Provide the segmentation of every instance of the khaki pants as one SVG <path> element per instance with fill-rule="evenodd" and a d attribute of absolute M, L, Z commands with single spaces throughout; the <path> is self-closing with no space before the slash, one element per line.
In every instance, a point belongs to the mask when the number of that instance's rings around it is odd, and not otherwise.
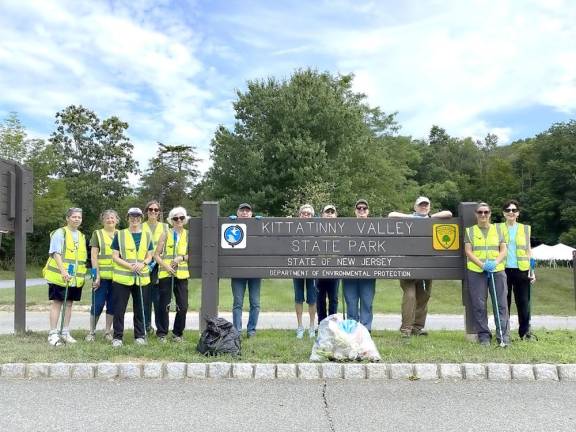
<path fill-rule="evenodd" d="M 427 307 L 431 294 L 432 284 L 432 280 L 400 280 L 400 284 L 403 290 L 402 311 L 402 322 L 400 330 L 402 333 L 411 334 L 413 330 L 421 330 L 424 328 L 427 315 Z"/>

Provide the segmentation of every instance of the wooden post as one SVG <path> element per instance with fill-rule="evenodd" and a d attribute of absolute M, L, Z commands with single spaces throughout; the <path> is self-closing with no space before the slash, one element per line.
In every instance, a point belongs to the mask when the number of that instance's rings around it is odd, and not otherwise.
<path fill-rule="evenodd" d="M 199 318 L 200 332 L 206 328 L 206 320 L 218 316 L 219 292 L 218 260 L 219 242 L 219 202 L 203 202 L 202 207 L 202 259 L 201 263 L 202 273 L 202 286 L 200 316 Z"/>
<path fill-rule="evenodd" d="M 470 309 L 470 297 L 468 288 L 468 284 L 466 266 L 466 258 L 464 250 L 464 236 L 466 227 L 474 225 L 476 221 L 474 213 L 477 203 L 473 202 L 460 202 L 458 209 L 458 213 L 461 220 L 461 238 L 462 252 L 464 256 L 464 278 L 462 281 L 462 303 L 465 308 L 464 315 L 466 335 L 466 338 L 471 341 L 477 341 L 477 336 L 478 330 L 474 325 L 472 318 L 472 312 Z"/>
<path fill-rule="evenodd" d="M 26 215 L 24 203 L 24 171 L 19 164 L 14 164 L 16 176 L 15 189 L 11 194 L 13 193 L 15 197 L 15 233 L 15 298 L 14 321 L 14 329 L 16 334 L 23 334 L 26 330 L 26 229 L 25 225 L 26 219 Z"/>
<path fill-rule="evenodd" d="M 574 284 L 575 302 L 575 306 L 576 304 L 576 251 L 573 251 L 573 266 Z"/>

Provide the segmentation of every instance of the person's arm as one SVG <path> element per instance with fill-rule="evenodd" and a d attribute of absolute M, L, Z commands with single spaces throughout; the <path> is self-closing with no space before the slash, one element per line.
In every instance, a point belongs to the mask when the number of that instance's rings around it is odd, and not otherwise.
<path fill-rule="evenodd" d="M 399 212 L 393 211 L 388 214 L 388 217 L 412 217 L 410 216 L 412 215 Z"/>
<path fill-rule="evenodd" d="M 95 246 L 91 246 L 91 258 L 92 268 L 96 270 L 96 278 L 93 282 L 93 286 L 96 290 L 99 287 L 100 283 L 100 273 L 99 269 L 98 262 L 99 247 Z"/>
<path fill-rule="evenodd" d="M 166 241 L 166 233 L 162 233 L 160 237 L 156 246 L 156 249 L 154 253 L 154 259 L 158 265 L 166 271 L 170 273 L 175 273 L 174 269 L 162 259 L 162 252 L 164 248 Z"/>
<path fill-rule="evenodd" d="M 431 218 L 450 218 L 453 216 L 451 211 L 447 210 L 443 210 L 435 213 L 431 215 Z"/>
<path fill-rule="evenodd" d="M 474 263 L 481 268 L 485 267 L 484 266 L 484 262 L 482 262 L 479 258 L 474 255 L 472 248 L 472 244 L 470 243 L 465 243 L 465 253 L 468 259 Z"/>
<path fill-rule="evenodd" d="M 499 248 L 500 253 L 499 254 L 495 261 L 496 261 L 496 265 L 500 264 L 502 261 L 506 260 L 507 254 L 507 246 L 505 242 L 501 242 Z"/>

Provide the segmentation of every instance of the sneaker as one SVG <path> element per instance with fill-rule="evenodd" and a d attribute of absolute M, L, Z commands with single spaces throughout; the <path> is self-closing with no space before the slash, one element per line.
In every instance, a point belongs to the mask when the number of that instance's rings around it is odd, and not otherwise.
<path fill-rule="evenodd" d="M 316 329 L 314 327 L 310 327 L 308 330 L 309 336 L 309 338 L 314 339 L 316 336 Z"/>
<path fill-rule="evenodd" d="M 401 331 L 401 338 L 404 339 L 409 339 L 411 337 L 412 333 L 404 331 Z"/>
<path fill-rule="evenodd" d="M 538 341 L 538 339 L 536 335 L 530 332 L 529 332 L 519 339 L 526 341 Z"/>
<path fill-rule="evenodd" d="M 158 339 L 159 343 L 163 344 L 167 343 L 167 340 L 165 336 L 160 336 Z"/>
<path fill-rule="evenodd" d="M 411 334 L 414 336 L 428 336 L 428 332 L 426 330 L 415 328 L 413 328 Z"/>
<path fill-rule="evenodd" d="M 112 347 L 118 348 L 123 346 L 123 341 L 119 339 L 113 339 L 112 342 Z"/>
<path fill-rule="evenodd" d="M 104 335 L 105 340 L 110 341 L 110 343 L 113 339 L 113 337 L 112 332 L 105 332 Z"/>
<path fill-rule="evenodd" d="M 86 335 L 85 340 L 87 342 L 94 342 L 95 340 L 95 334 L 91 332 Z"/>
<path fill-rule="evenodd" d="M 63 338 L 64 342 L 73 344 L 77 342 L 70 334 L 71 333 L 63 333 L 62 336 L 62 340 Z"/>
<path fill-rule="evenodd" d="M 247 338 L 252 338 L 256 336 L 256 332 L 254 331 L 249 331 L 251 332 L 247 332 Z"/>
<path fill-rule="evenodd" d="M 139 345 L 147 345 L 147 341 L 143 338 L 136 338 L 135 341 L 136 344 Z"/>
<path fill-rule="evenodd" d="M 479 340 L 479 342 L 480 346 L 485 347 L 489 347 L 490 345 L 490 340 L 486 339 L 484 340 Z"/>
<path fill-rule="evenodd" d="M 49 345 L 54 346 L 61 344 L 59 335 L 57 331 L 51 331 L 48 336 L 48 341 Z"/>
<path fill-rule="evenodd" d="M 302 327 L 298 327 L 296 331 L 296 338 L 298 339 L 302 339 L 304 335 L 304 328 Z"/>
<path fill-rule="evenodd" d="M 183 337 L 179 336 L 177 336 L 173 335 L 172 337 L 172 341 L 176 343 L 180 343 L 183 342 Z"/>

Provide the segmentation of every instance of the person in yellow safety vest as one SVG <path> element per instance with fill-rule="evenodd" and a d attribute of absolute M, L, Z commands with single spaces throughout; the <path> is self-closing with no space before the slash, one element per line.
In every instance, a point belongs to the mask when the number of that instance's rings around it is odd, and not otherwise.
<path fill-rule="evenodd" d="M 499 224 L 490 224 L 491 208 L 485 203 L 479 203 L 476 207 L 476 214 L 477 224 L 471 227 L 466 228 L 464 237 L 467 260 L 467 275 L 472 320 L 478 333 L 478 342 L 484 346 L 489 346 L 492 335 L 488 327 L 487 306 L 487 295 L 489 290 L 492 301 L 496 326 L 496 337 L 501 347 L 509 346 L 509 319 L 506 299 L 507 295 L 506 276 L 504 269 L 504 262 L 506 258 L 507 250 L 505 241 Z"/>
<path fill-rule="evenodd" d="M 155 250 L 161 235 L 167 232 L 169 228 L 167 223 L 162 222 L 162 208 L 160 204 L 157 200 L 151 200 L 146 204 L 145 211 L 147 219 L 142 225 L 143 231 L 147 231 L 151 234 L 153 246 L 153 250 Z M 151 280 L 150 289 L 150 294 L 145 304 L 145 315 L 147 326 L 147 333 L 152 333 L 154 329 L 152 327 L 152 306 L 154 306 L 154 322 L 158 328 L 159 306 L 159 286 L 158 273 L 159 269 L 157 264 L 154 260 L 151 264 L 151 269 L 150 276 Z"/>
<path fill-rule="evenodd" d="M 48 284 L 49 296 L 51 303 L 49 320 L 50 326 L 48 337 L 48 343 L 54 346 L 58 344 L 61 339 L 67 343 L 73 343 L 77 342 L 70 334 L 69 327 L 73 302 L 81 300 L 82 289 L 86 272 L 87 249 L 85 237 L 78 229 L 82 222 L 82 208 L 69 208 L 66 213 L 66 226 L 55 230 L 51 235 L 48 260 L 43 270 L 43 275 Z M 65 304 L 64 324 L 61 335 L 58 329 L 58 321 L 64 302 Z M 68 288 L 67 298 L 65 296 L 67 284 Z"/>
<path fill-rule="evenodd" d="M 117 232 L 111 244 L 113 264 L 113 294 L 114 312 L 113 327 L 114 331 L 112 343 L 113 348 L 123 346 L 124 318 L 129 298 L 132 295 L 135 344 L 143 345 L 147 344 L 146 337 L 144 311 L 144 304 L 149 294 L 150 275 L 148 266 L 152 260 L 153 250 L 150 233 L 142 231 L 142 211 L 138 208 L 129 208 L 128 213 L 129 227 Z"/>
<path fill-rule="evenodd" d="M 520 214 L 519 203 L 515 200 L 507 200 L 502 207 L 505 222 L 500 225 L 507 245 L 508 251 L 505 270 L 507 278 L 507 285 L 508 289 L 507 304 L 510 312 L 512 293 L 513 292 L 518 315 L 520 339 L 531 340 L 533 337 L 530 324 L 531 318 L 531 288 L 530 284 L 535 281 L 535 275 L 530 270 L 531 248 L 530 241 L 531 227 L 517 222 Z"/>
<path fill-rule="evenodd" d="M 188 306 L 188 281 L 189 277 L 188 262 L 188 235 L 185 226 L 189 219 L 186 210 L 182 207 L 175 207 L 169 212 L 168 221 L 173 227 L 161 236 L 156 247 L 154 257 L 159 267 L 159 306 L 157 318 L 157 335 L 160 342 L 166 342 L 166 338 L 169 328 L 169 311 L 172 293 L 174 294 L 176 303 L 176 314 L 173 325 L 172 338 L 173 342 L 182 342 Z"/>
<path fill-rule="evenodd" d="M 90 331 L 84 340 L 90 342 L 95 340 L 95 333 L 97 322 L 106 304 L 106 318 L 104 335 L 107 341 L 112 341 L 112 325 L 114 313 L 114 305 L 112 299 L 112 277 L 113 267 L 111 243 L 117 232 L 116 227 L 119 222 L 119 217 L 116 211 L 111 209 L 103 211 L 100 216 L 100 220 L 104 227 L 94 231 L 90 240 L 92 269 L 95 273 L 95 277 L 92 284 L 93 298 L 90 314 Z"/>

